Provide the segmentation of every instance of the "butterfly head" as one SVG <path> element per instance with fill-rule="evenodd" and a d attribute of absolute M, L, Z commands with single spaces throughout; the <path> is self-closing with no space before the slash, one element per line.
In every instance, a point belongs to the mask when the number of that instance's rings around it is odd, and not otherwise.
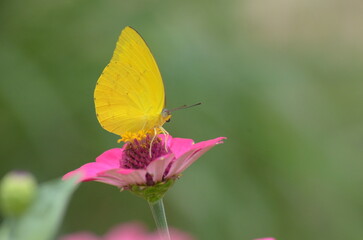
<path fill-rule="evenodd" d="M 169 122 L 171 118 L 172 114 L 171 116 L 171 111 L 165 108 L 162 110 L 161 116 L 164 122 Z"/>
<path fill-rule="evenodd" d="M 195 103 L 197 104 L 189 105 L 184 105 L 170 110 L 165 108 L 162 110 L 161 117 L 163 123 L 162 124 L 166 122 L 169 122 L 171 118 L 171 113 L 177 110 L 179 110 L 189 108 L 200 105 L 202 103 Z"/>

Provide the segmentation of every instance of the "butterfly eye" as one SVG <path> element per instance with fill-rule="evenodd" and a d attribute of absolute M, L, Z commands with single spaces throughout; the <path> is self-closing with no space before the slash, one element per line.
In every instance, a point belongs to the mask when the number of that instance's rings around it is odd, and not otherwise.
<path fill-rule="evenodd" d="M 171 114 L 169 110 L 165 108 L 165 110 L 164 108 L 161 114 L 163 118 L 167 118 L 169 117 L 169 119 L 167 121 L 167 123 L 170 119 L 170 117 L 168 116 L 172 115 Z"/>

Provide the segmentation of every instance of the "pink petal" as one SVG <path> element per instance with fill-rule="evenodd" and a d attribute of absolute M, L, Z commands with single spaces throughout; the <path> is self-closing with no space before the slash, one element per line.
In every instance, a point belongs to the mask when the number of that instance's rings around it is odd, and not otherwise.
<path fill-rule="evenodd" d="M 223 143 L 222 139 L 223 140 L 227 138 L 224 137 L 220 137 L 213 139 L 204 141 L 194 144 L 192 148 L 202 148 L 207 147 L 211 145 L 214 145 Z"/>
<path fill-rule="evenodd" d="M 171 161 L 174 159 L 174 154 L 168 154 L 168 155 L 161 157 L 151 162 L 147 167 L 147 172 L 153 177 L 153 181 L 155 182 L 159 182 L 162 181 L 162 178 L 166 169 Z"/>
<path fill-rule="evenodd" d="M 170 228 L 170 235 L 172 240 L 194 240 L 194 238 L 188 234 L 179 230 L 172 228 Z M 150 234 L 150 238 L 149 236 L 148 240 L 161 240 L 160 235 L 156 230 L 154 233 Z M 166 237 L 165 238 L 166 240 Z"/>
<path fill-rule="evenodd" d="M 171 135 L 160 134 L 159 133 L 158 138 L 160 138 L 164 144 L 165 142 L 166 141 L 167 141 L 167 145 L 168 147 L 173 139 L 174 139 Z"/>
<path fill-rule="evenodd" d="M 84 165 L 79 168 L 64 175 L 62 179 L 65 180 L 70 178 L 78 174 L 82 175 L 81 176 L 78 181 L 82 182 L 87 181 L 92 181 L 96 177 L 99 172 L 108 171 L 106 170 L 114 169 L 108 164 L 106 164 L 98 162 L 92 162 Z"/>
<path fill-rule="evenodd" d="M 161 138 L 163 142 L 167 141 L 167 145 L 169 149 L 170 147 L 172 154 L 173 152 L 176 158 L 177 158 L 183 154 L 191 148 L 194 143 L 195 142 L 191 139 L 178 138 L 174 138 L 170 135 L 159 134 L 158 137 Z"/>
<path fill-rule="evenodd" d="M 118 168 L 120 167 L 120 163 L 122 156 L 123 148 L 115 148 L 106 151 L 96 158 L 96 162 L 101 163 L 108 165 L 113 168 Z"/>
<path fill-rule="evenodd" d="M 120 167 L 120 162 L 123 150 L 119 148 L 115 148 L 106 151 L 96 158 L 96 162 L 87 163 L 79 168 L 64 175 L 62 179 L 65 180 L 70 178 L 78 174 L 82 175 L 81 176 L 79 180 L 80 182 L 87 181 L 92 181 L 96 177 L 99 172 L 107 171 L 108 170 L 115 169 Z"/>
<path fill-rule="evenodd" d="M 98 182 L 99 182 L 115 186 L 119 188 L 121 188 L 125 186 L 125 183 L 120 181 L 119 179 L 116 179 L 112 177 L 98 177 L 92 180 Z"/>
<path fill-rule="evenodd" d="M 194 142 L 192 139 L 175 138 L 174 137 L 170 143 L 169 147 L 174 154 L 176 158 L 178 158 L 189 150 L 193 146 Z"/>
<path fill-rule="evenodd" d="M 111 179 L 119 183 L 118 184 L 117 186 L 122 187 L 130 185 L 134 185 L 136 184 L 141 185 L 146 184 L 146 180 L 145 176 L 146 174 L 146 170 L 142 169 L 113 169 L 111 170 L 99 173 L 98 176 L 100 178 L 107 179 Z"/>
<path fill-rule="evenodd" d="M 127 224 L 122 224 L 115 227 L 111 229 L 111 230 L 104 238 L 104 240 L 146 240 L 147 238 L 147 234 L 146 230 L 142 224 L 136 223 L 129 223 Z"/>
<path fill-rule="evenodd" d="M 258 239 L 253 239 L 256 240 L 275 240 L 275 238 L 260 238 Z"/>
<path fill-rule="evenodd" d="M 167 178 L 177 175 L 178 175 L 191 165 L 194 162 L 206 152 L 216 145 L 217 144 L 222 143 L 221 140 L 225 139 L 222 137 L 198 143 L 193 145 L 191 150 L 185 153 L 180 157 L 174 161 L 167 176 Z"/>
<path fill-rule="evenodd" d="M 185 163 L 187 159 L 194 151 L 194 150 L 191 151 L 186 153 L 177 159 L 173 162 L 169 171 L 166 177 L 167 178 L 174 177 L 172 176 L 178 175 L 181 171 L 178 170 L 181 169 L 182 169 L 185 164 Z"/>

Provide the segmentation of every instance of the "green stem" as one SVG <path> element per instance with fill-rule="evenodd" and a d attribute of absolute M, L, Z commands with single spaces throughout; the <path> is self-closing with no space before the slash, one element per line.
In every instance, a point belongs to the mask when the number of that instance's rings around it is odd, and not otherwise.
<path fill-rule="evenodd" d="M 160 198 L 160 199 L 154 202 L 149 202 L 149 205 L 152 212 L 153 217 L 155 221 L 157 228 L 158 231 L 162 240 L 169 240 L 171 239 L 170 236 L 167 222 L 162 198 Z"/>

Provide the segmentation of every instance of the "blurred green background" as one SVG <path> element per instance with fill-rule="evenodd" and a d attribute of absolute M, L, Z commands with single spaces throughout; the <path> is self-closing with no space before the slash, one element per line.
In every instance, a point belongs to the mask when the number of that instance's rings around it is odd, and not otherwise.
<path fill-rule="evenodd" d="M 148 43 L 159 65 L 166 88 L 168 108 L 201 101 L 203 106 L 177 112 L 165 127 L 173 136 L 191 138 L 199 141 L 220 136 L 229 137 L 224 144 L 218 146 L 195 163 L 166 195 L 165 200 L 167 214 L 170 225 L 191 233 L 199 239 L 248 239 L 273 236 L 280 240 L 335 239 L 360 239 L 363 234 L 363 106 L 363 2 L 354 0 L 342 1 L 337 0 L 275 1 L 262 0 L 178 1 L 144 0 L 125 1 L 113 0 L 31 0 L 0 0 L 0 135 L 0 176 L 12 169 L 30 170 L 41 181 L 57 178 L 87 162 L 92 161 L 105 150 L 121 146 L 115 142 L 118 138 L 100 127 L 94 114 L 93 91 L 98 77 L 110 59 L 119 33 L 127 24 L 137 29 Z M 126 192 L 120 194 L 115 187 L 93 182 L 83 183 L 72 198 L 61 232 L 66 233 L 82 230 L 90 230 L 101 234 L 120 222 L 140 220 L 153 229 L 154 223 L 146 202 Z"/>

